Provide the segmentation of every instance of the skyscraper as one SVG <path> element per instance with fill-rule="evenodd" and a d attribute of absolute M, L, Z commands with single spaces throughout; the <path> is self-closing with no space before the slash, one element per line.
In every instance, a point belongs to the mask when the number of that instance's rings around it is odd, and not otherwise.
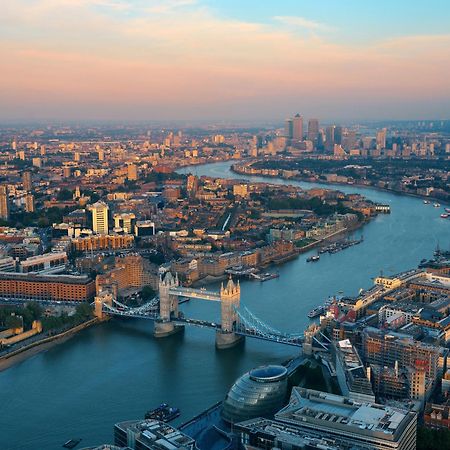
<path fill-rule="evenodd" d="M 6 185 L 1 185 L 0 188 L 0 218 L 4 220 L 9 220 L 9 206 L 8 189 Z"/>
<path fill-rule="evenodd" d="M 308 122 L 308 131 L 307 136 L 308 140 L 312 141 L 316 146 L 317 144 L 318 137 L 319 133 L 319 121 L 316 119 L 310 119 Z"/>
<path fill-rule="evenodd" d="M 109 209 L 107 204 L 101 201 L 91 205 L 90 209 L 92 214 L 92 223 L 93 231 L 98 234 L 108 234 L 108 213 Z"/>
<path fill-rule="evenodd" d="M 342 126 L 337 126 L 335 127 L 334 136 L 334 140 L 335 144 L 341 145 L 342 144 L 342 140 L 343 132 Z"/>
<path fill-rule="evenodd" d="M 296 114 L 294 118 L 292 120 L 292 138 L 297 141 L 299 141 L 303 140 L 303 117 L 298 114 Z"/>
<path fill-rule="evenodd" d="M 293 137 L 293 120 L 290 118 L 285 120 L 285 137 L 288 139 L 292 139 Z"/>
<path fill-rule="evenodd" d="M 30 171 L 24 171 L 22 175 L 22 177 L 23 189 L 26 191 L 31 191 L 32 189 L 32 175 Z"/>
<path fill-rule="evenodd" d="M 384 129 L 378 131 L 376 136 L 376 140 L 377 148 L 381 148 L 382 149 L 386 148 L 386 140 L 387 130 L 386 128 L 382 128 Z"/>
<path fill-rule="evenodd" d="M 327 151 L 333 151 L 335 142 L 335 126 L 334 125 L 326 127 L 326 138 L 325 147 Z"/>

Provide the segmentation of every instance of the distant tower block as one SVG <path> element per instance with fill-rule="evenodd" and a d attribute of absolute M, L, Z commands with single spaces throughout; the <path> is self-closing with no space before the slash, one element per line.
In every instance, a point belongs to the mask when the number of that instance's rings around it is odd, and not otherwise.
<path fill-rule="evenodd" d="M 168 336 L 184 329 L 184 326 L 176 326 L 170 319 L 178 317 L 178 297 L 170 294 L 169 292 L 171 288 L 175 288 L 179 286 L 178 276 L 174 277 L 169 271 L 165 276 L 160 278 L 159 287 L 160 311 L 160 317 L 159 321 L 155 322 L 154 335 L 156 337 L 163 337 Z"/>
<path fill-rule="evenodd" d="M 223 349 L 233 347 L 243 339 L 243 336 L 236 335 L 234 332 L 234 325 L 237 320 L 237 314 L 236 310 L 239 308 L 240 302 L 240 288 L 239 281 L 236 285 L 231 278 L 230 278 L 226 286 L 221 286 L 220 294 L 221 300 L 221 330 L 217 331 L 216 336 L 216 347 L 219 349 Z"/>

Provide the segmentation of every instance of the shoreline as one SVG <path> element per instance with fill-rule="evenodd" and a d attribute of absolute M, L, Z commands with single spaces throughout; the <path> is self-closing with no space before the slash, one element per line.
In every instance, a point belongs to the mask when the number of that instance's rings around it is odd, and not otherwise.
<path fill-rule="evenodd" d="M 321 184 L 333 186 L 342 186 L 362 188 L 379 191 L 401 196 L 405 196 L 434 201 L 442 203 L 446 205 L 450 205 L 450 202 L 436 197 L 413 193 L 395 190 L 396 189 L 385 188 L 377 186 L 368 185 L 357 183 L 349 184 L 351 183 L 334 182 L 330 182 L 326 180 L 322 180 L 316 179 L 312 180 L 308 178 L 295 177 L 289 178 L 285 178 L 279 175 L 274 176 L 262 174 L 249 174 L 238 171 L 233 166 L 230 166 L 230 171 L 236 174 L 248 177 L 258 177 L 270 179 L 278 179 L 289 182 L 291 180 L 297 182 L 301 182 L 315 184 Z"/>
<path fill-rule="evenodd" d="M 31 357 L 49 349 L 61 343 L 65 342 L 78 333 L 83 330 L 101 322 L 96 317 L 86 322 L 84 322 L 61 333 L 51 336 L 45 338 L 18 349 L 0 357 L 0 372 L 6 370 L 14 365 L 19 363 Z"/>

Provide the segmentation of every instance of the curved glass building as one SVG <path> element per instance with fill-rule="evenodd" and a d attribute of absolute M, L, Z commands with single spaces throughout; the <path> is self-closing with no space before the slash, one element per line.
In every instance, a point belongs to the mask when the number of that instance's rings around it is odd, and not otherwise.
<path fill-rule="evenodd" d="M 234 384 L 228 393 L 223 403 L 222 412 L 223 419 L 229 422 L 234 423 L 258 417 L 269 417 L 282 408 L 287 399 L 288 389 L 287 368 L 277 365 L 269 365 L 256 368 L 242 375 Z"/>

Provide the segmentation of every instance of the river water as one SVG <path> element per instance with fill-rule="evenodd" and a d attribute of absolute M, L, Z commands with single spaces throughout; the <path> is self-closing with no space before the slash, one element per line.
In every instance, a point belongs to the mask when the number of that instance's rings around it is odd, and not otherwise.
<path fill-rule="evenodd" d="M 115 422 L 143 417 L 146 410 L 166 401 L 182 409 L 181 423 L 222 398 L 237 377 L 245 371 L 259 364 L 280 362 L 296 354 L 295 348 L 267 342 L 248 339 L 241 347 L 223 351 L 215 351 L 213 331 L 189 328 L 182 334 L 159 340 L 152 338 L 152 323 L 142 320 L 114 320 L 82 332 L 73 338 L 0 373 L 0 450 L 34 449 L 41 450 L 61 449 L 62 442 L 74 437 L 83 438 L 80 447 L 113 441 L 113 426 Z M 381 215 L 357 232 L 356 236 L 364 235 L 364 243 L 332 255 L 324 254 L 318 263 L 306 263 L 307 254 L 278 268 L 281 277 L 262 283 L 251 281 L 243 282 L 241 288 L 241 302 L 263 320 L 278 329 L 299 332 L 308 324 L 307 312 L 328 297 L 341 291 L 349 295 L 356 295 L 359 289 L 371 286 L 373 277 L 380 273 L 391 274 L 417 266 L 422 258 L 430 257 L 438 243 L 443 248 L 450 248 L 450 221 L 438 217 L 442 211 L 415 198 L 354 186 L 337 186 L 340 191 L 361 193 L 375 202 L 390 204 L 392 214 Z M 219 320 L 219 309 L 217 304 L 194 300 L 181 306 L 187 316 Z M 229 170 L 230 162 L 182 169 L 183 173 L 233 178 L 243 178 Z M 305 188 L 317 186 L 330 188 L 330 185 L 290 182 Z M 282 183 L 286 181 L 251 177 L 255 180 Z"/>

